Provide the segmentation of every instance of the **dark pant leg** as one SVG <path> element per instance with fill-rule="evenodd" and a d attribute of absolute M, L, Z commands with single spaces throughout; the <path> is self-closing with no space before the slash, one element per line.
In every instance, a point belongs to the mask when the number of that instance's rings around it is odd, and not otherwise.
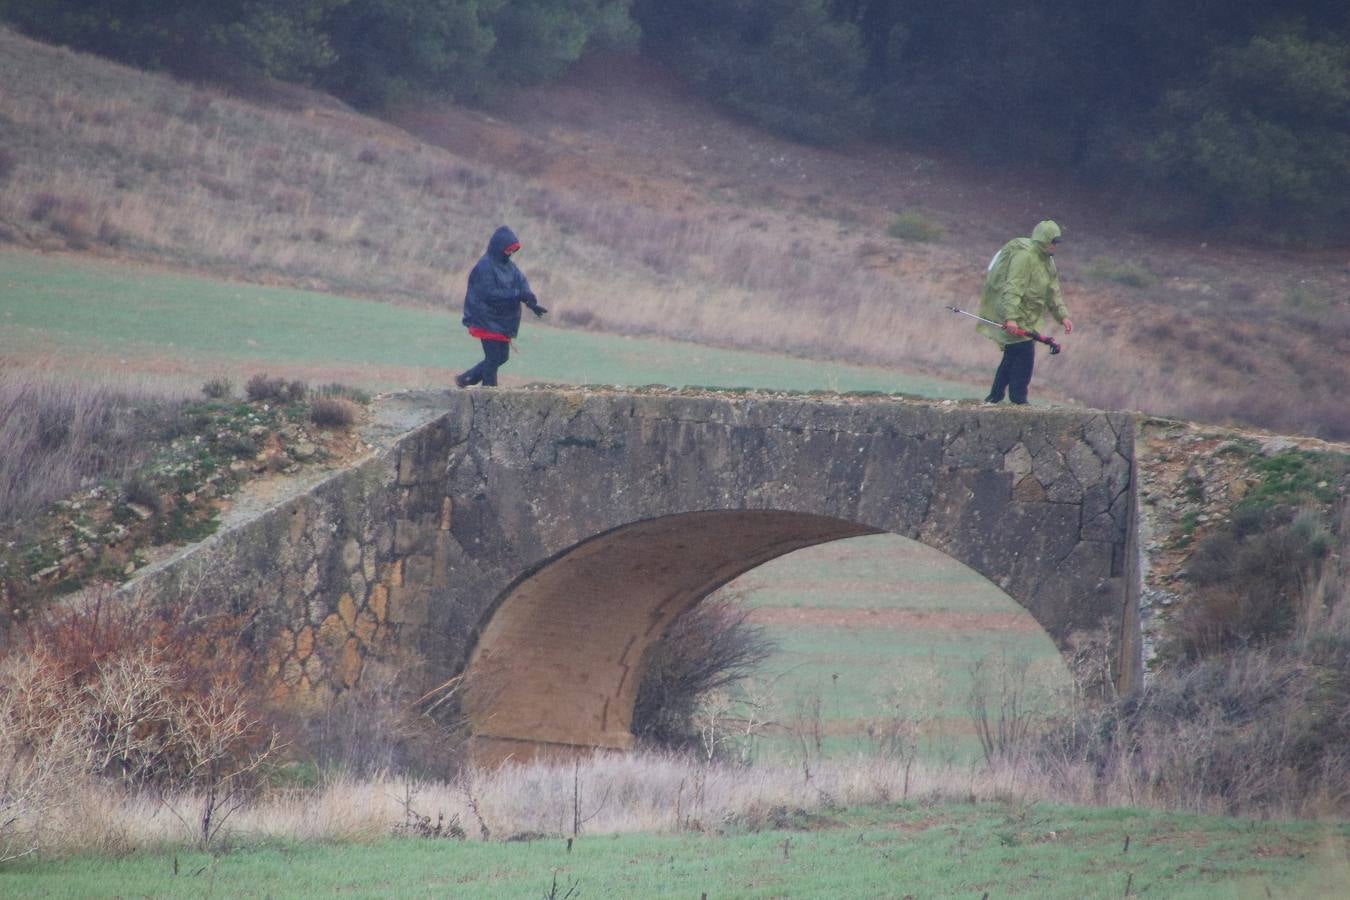
<path fill-rule="evenodd" d="M 483 340 L 484 360 L 475 368 L 484 386 L 497 386 L 497 370 L 508 361 L 510 345 L 507 341 Z"/>
<path fill-rule="evenodd" d="M 1005 350 L 1005 360 L 1008 365 L 1008 388 L 1010 401 L 1015 404 L 1024 404 L 1028 402 L 1028 391 L 1034 367 L 1035 345 L 1034 341 L 1023 341 L 1008 346 Z"/>
<path fill-rule="evenodd" d="M 1005 345 L 1000 357 L 1000 362 L 997 368 L 990 391 L 985 400 L 990 403 L 998 403 L 1002 401 L 1006 393 L 1009 381 L 1009 374 L 1010 364 Z"/>
<path fill-rule="evenodd" d="M 1014 403 L 1025 403 L 1034 361 L 1034 341 L 1024 341 L 1006 345 L 992 385 L 986 401 L 996 403 L 1002 401 L 1006 391 Z"/>

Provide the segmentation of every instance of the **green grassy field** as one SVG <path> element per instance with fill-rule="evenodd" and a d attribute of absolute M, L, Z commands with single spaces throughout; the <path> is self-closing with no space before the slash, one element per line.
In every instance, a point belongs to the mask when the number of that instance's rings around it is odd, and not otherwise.
<path fill-rule="evenodd" d="M 583 836 L 570 848 L 559 838 L 519 842 L 461 842 L 393 838 L 371 845 L 289 845 L 243 848 L 220 856 L 184 852 L 13 864 L 0 878 L 0 892 L 13 897 L 318 897 L 608 897 L 755 898 L 990 897 L 1081 898 L 1151 896 L 1174 898 L 1340 897 L 1349 876 L 1350 827 L 1300 823 L 1272 823 L 1112 809 L 953 804 L 936 807 L 914 804 L 811 815 L 786 813 L 790 830 L 752 831 L 734 824 L 717 834 Z"/>
<path fill-rule="evenodd" d="M 481 359 L 479 345 L 459 326 L 461 279 L 440 311 L 304 291 L 214 280 L 122 264 L 10 251 L 0 251 L 0 354 L 13 360 L 57 358 L 60 368 L 131 376 L 171 374 L 188 384 L 224 371 L 244 375 L 262 370 L 287 377 L 341 378 L 370 390 L 449 385 L 451 375 Z M 549 326 L 527 316 L 509 364 L 502 372 L 504 384 L 537 381 L 581 384 L 757 387 L 790 390 L 887 391 L 955 399 L 981 396 L 976 386 L 873 368 L 827 364 L 788 356 L 734 351 L 658 339 L 620 337 Z"/>
<path fill-rule="evenodd" d="M 866 752 L 877 748 L 866 732 L 867 722 L 885 714 L 924 721 L 921 754 L 931 759 L 975 759 L 980 751 L 967 711 L 975 664 L 1027 666 L 1033 701 L 1044 703 L 1053 689 L 1068 686 L 1068 674 L 1052 641 L 1031 617 L 993 584 L 940 552 L 896 535 L 875 535 L 808 548 L 770 562 L 731 583 L 726 589 L 742 597 L 779 648 L 761 672 L 773 685 L 782 719 L 799 719 L 805 710 L 819 709 L 825 754 Z M 773 758 L 798 752 L 803 723 L 798 720 L 788 734 L 773 728 L 761 743 L 762 755 Z"/>

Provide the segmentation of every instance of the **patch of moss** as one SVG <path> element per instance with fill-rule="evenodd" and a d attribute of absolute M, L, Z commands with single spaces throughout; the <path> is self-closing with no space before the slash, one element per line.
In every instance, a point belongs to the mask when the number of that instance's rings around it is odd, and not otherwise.
<path fill-rule="evenodd" d="M 1267 457 L 1253 459 L 1252 471 L 1259 483 L 1234 507 L 1238 509 L 1265 506 L 1297 506 L 1310 504 L 1323 505 L 1333 503 L 1339 495 L 1339 486 L 1350 472 L 1350 455 L 1339 453 L 1323 453 L 1292 449 Z"/>

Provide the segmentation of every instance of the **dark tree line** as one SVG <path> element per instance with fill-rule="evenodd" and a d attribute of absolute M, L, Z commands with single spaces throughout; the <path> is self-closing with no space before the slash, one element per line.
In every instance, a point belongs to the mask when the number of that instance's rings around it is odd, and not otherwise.
<path fill-rule="evenodd" d="M 1150 187 L 1167 201 L 1143 212 L 1173 224 L 1236 225 L 1279 241 L 1319 242 L 1350 234 L 1350 31 L 1350 5 L 1338 0 L 1141 0 L 1128 4 L 1077 5 L 1036 0 L 1010 5 L 977 0 L 702 0 L 633 0 L 644 53 L 664 59 L 709 94 L 757 121 L 805 140 L 824 142 L 862 135 L 953 150 L 987 161 L 1029 160 L 1063 166 L 1067 174 L 1099 183 Z"/>
<path fill-rule="evenodd" d="M 34 36 L 107 55 L 130 63 L 190 75 L 224 76 L 258 74 L 318 84 L 366 106 L 378 106 L 408 91 L 433 91 L 465 100 L 487 100 L 499 86 L 522 84 L 553 77 L 579 58 L 585 50 L 609 44 L 632 42 L 638 34 L 626 0 L 295 0 L 182 0 L 173 4 L 149 0 L 0 0 L 0 17 Z"/>
<path fill-rule="evenodd" d="M 1157 212 L 1182 223 L 1255 226 L 1277 240 L 1314 241 L 1344 237 L 1350 225 L 1350 5 L 1340 0 L 1139 0 L 1130 4 L 1075 5 L 1035 0 L 1011 5 L 975 0 L 536 0 L 190 0 L 170 5 L 144 0 L 0 0 L 0 16 L 38 36 L 134 62 L 184 72 L 255 72 L 316 83 L 362 105 L 377 106 L 407 92 L 432 92 L 487 103 L 501 87 L 552 78 L 593 48 L 638 42 L 643 53 L 667 63 L 709 96 L 761 125 L 802 140 L 825 143 L 865 136 L 951 150 L 989 161 L 1023 159 L 1063 166 L 1066 172 L 1095 182 L 1150 186 L 1169 200 Z"/>

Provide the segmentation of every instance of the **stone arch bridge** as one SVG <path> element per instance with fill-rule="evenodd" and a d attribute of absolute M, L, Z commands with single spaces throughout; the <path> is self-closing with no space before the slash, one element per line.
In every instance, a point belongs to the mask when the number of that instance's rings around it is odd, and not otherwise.
<path fill-rule="evenodd" d="M 644 390 L 503 389 L 403 397 L 422 409 L 422 422 L 352 469 L 337 473 L 251 520 L 234 524 L 133 583 L 141 592 L 168 601 L 226 607 L 250 619 L 249 635 L 280 695 L 298 704 L 321 702 L 383 671 L 415 693 L 463 673 L 476 756 L 488 760 L 632 745 L 629 723 L 647 649 L 674 618 L 735 576 L 794 549 L 853 536 L 890 532 L 933 546 L 989 578 L 1026 609 L 1063 650 L 1075 632 L 1109 627 L 1120 634 L 1119 681 L 1128 689 L 1140 680 L 1137 567 L 1134 563 L 1134 421 L 1129 415 L 1070 409 L 1001 408 L 878 397 L 812 397 Z"/>

